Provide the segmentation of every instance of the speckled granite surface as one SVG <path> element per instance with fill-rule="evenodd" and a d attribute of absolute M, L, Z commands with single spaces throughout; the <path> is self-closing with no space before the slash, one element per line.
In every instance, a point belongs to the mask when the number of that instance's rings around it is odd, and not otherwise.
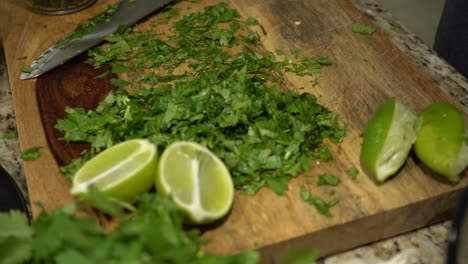
<path fill-rule="evenodd" d="M 318 260 L 319 264 L 359 264 L 382 263 L 415 264 L 441 264 L 445 262 L 448 232 L 451 222 L 448 221 L 408 233 L 389 239 L 367 245 L 339 254 Z M 442 60 L 418 37 L 408 32 L 407 28 L 394 19 L 391 14 L 385 11 L 379 3 L 373 0 L 353 0 L 354 4 L 374 22 L 378 29 L 384 31 L 396 45 L 410 57 L 425 72 L 438 83 L 445 92 L 456 99 L 462 109 L 468 112 L 468 81 Z M 16 126 L 12 103 L 11 94 L 7 79 L 6 63 L 1 51 L 0 54 L 0 164 L 16 179 L 27 198 L 27 189 L 24 178 L 24 172 L 19 155 L 19 144 L 17 139 L 4 139 L 3 134 L 17 130 Z"/>

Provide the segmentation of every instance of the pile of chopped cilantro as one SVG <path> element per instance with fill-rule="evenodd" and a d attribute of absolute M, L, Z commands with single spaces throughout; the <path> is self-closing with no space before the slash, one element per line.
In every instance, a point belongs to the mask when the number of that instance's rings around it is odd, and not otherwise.
<path fill-rule="evenodd" d="M 338 143 L 345 133 L 345 128 L 339 125 L 337 115 L 318 103 L 314 94 L 300 93 L 282 83 L 285 72 L 313 79 L 311 85 L 315 82 L 314 75 L 320 72 L 321 66 L 331 64 L 327 57 L 313 58 L 299 58 L 298 54 L 294 54 L 293 59 L 287 58 L 280 49 L 274 53 L 263 49 L 258 35 L 250 29 L 257 23 L 255 19 L 242 19 L 237 12 L 224 3 L 206 7 L 202 12 L 189 11 L 171 24 L 173 29 L 169 32 L 143 31 L 132 28 L 124 28 L 107 38 L 107 45 L 91 50 L 89 63 L 97 68 L 110 64 L 112 71 L 104 74 L 124 74 L 127 79 L 113 78 L 111 83 L 120 88 L 110 94 L 93 110 L 88 111 L 78 108 L 66 108 L 67 116 L 56 124 L 56 129 L 64 132 L 63 140 L 89 142 L 92 150 L 82 158 L 74 161 L 61 170 L 71 176 L 87 158 L 121 141 L 136 138 L 148 138 L 162 150 L 170 143 L 181 140 L 194 141 L 205 145 L 224 161 L 233 176 L 235 186 L 248 194 L 255 194 L 262 186 L 267 186 L 280 195 L 287 190 L 287 181 L 310 169 L 311 159 L 322 158 L 329 159 L 329 152 L 323 142 L 326 138 Z M 129 87 L 138 87 L 135 92 L 127 92 Z M 170 16 L 178 16 L 172 7 Z"/>

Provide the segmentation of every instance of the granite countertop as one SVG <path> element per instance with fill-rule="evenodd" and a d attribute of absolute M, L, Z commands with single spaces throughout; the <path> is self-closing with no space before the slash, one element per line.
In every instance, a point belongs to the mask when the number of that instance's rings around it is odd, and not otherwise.
<path fill-rule="evenodd" d="M 437 264 L 445 262 L 448 233 L 451 224 L 450 220 L 441 223 L 378 242 L 367 245 L 319 260 L 318 263 L 332 264 L 339 263 L 351 264 L 368 263 L 393 263 L 408 264 L 431 263 Z M 429 76 L 438 83 L 442 90 L 455 99 L 463 110 L 468 113 L 468 81 L 442 59 L 418 37 L 413 34 L 403 25 L 399 22 L 375 0 L 352 0 L 357 7 L 372 20 L 379 30 L 385 32 L 396 45 L 405 53 Z M 0 50 L 0 165 L 13 176 L 27 198 L 27 189 L 22 162 L 19 158 L 20 150 L 18 139 L 4 139 L 3 134 L 16 131 L 16 125 L 10 88 L 8 83 L 7 70 L 3 50 Z"/>

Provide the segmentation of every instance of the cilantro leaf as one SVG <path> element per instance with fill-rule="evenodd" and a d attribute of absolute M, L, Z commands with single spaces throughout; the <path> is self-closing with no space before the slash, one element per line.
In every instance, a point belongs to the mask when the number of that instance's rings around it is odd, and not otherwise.
<path fill-rule="evenodd" d="M 300 191 L 300 195 L 302 199 L 315 207 L 319 213 L 328 217 L 331 217 L 330 208 L 337 204 L 340 200 L 338 198 L 334 198 L 328 202 L 326 202 L 321 198 L 320 197 L 313 194 L 303 185 L 302 184 Z"/>
<path fill-rule="evenodd" d="M 280 195 L 284 195 L 284 194 L 288 189 L 287 180 L 283 178 L 276 177 L 276 178 L 267 179 L 267 181 L 266 181 L 268 185 L 276 194 Z"/>
<path fill-rule="evenodd" d="M 16 211 L 12 211 L 8 212 L 0 212 L 0 263 L 22 263 L 28 259 L 31 254 L 31 241 L 33 233 L 32 229 L 29 226 L 27 217 L 23 213 Z"/>
<path fill-rule="evenodd" d="M 20 158 L 24 161 L 30 161 L 38 159 L 41 156 L 39 150 L 42 147 L 36 146 L 27 149 L 21 153 Z"/>
<path fill-rule="evenodd" d="M 347 173 L 351 176 L 353 180 L 356 180 L 359 173 L 359 170 L 355 167 L 354 166 L 350 168 L 347 171 Z"/>
<path fill-rule="evenodd" d="M 352 25 L 352 31 L 355 33 L 371 35 L 376 31 L 375 29 L 367 25 L 358 22 Z"/>
<path fill-rule="evenodd" d="M 287 256 L 283 263 L 284 264 L 310 264 L 315 263 L 315 262 L 319 255 L 318 256 L 318 251 L 314 249 L 302 248 L 300 249 L 292 250 Z"/>
<path fill-rule="evenodd" d="M 115 226 L 110 230 L 96 222 L 94 218 L 75 215 L 76 205 L 72 204 L 56 209 L 49 213 L 43 210 L 29 228 L 25 215 L 18 212 L 0 213 L 0 262 L 5 263 L 143 263 L 224 263 L 253 264 L 259 262 L 259 253 L 255 251 L 247 251 L 233 256 L 220 256 L 201 251 L 202 247 L 207 241 L 203 240 L 198 229 L 184 227 L 185 215 L 181 212 L 170 198 L 153 193 L 141 196 L 133 213 L 119 219 Z M 125 205 L 113 204 L 117 207 L 126 208 Z M 108 200 L 103 193 L 100 198 Z"/>
<path fill-rule="evenodd" d="M 332 186 L 336 186 L 340 184 L 341 182 L 341 181 L 337 176 L 326 173 L 319 175 L 319 177 L 317 183 L 318 186 L 325 185 Z"/>
<path fill-rule="evenodd" d="M 23 66 L 22 68 L 21 66 L 21 71 L 24 73 L 31 73 L 32 71 L 32 67 L 30 66 Z"/>

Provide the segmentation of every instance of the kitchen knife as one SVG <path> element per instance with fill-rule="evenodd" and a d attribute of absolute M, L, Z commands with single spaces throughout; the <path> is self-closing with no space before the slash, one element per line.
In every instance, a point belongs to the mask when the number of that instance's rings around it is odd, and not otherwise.
<path fill-rule="evenodd" d="M 139 20 L 171 2 L 173 0 L 122 0 L 117 4 L 109 8 L 101 14 L 91 19 L 86 23 L 75 30 L 41 54 L 38 58 L 34 60 L 28 68 L 28 72 L 24 72 L 20 75 L 20 79 L 23 80 L 37 77 L 62 64 L 74 57 L 84 52 L 103 41 L 106 36 L 116 31 L 121 26 L 126 26 L 134 24 Z"/>

